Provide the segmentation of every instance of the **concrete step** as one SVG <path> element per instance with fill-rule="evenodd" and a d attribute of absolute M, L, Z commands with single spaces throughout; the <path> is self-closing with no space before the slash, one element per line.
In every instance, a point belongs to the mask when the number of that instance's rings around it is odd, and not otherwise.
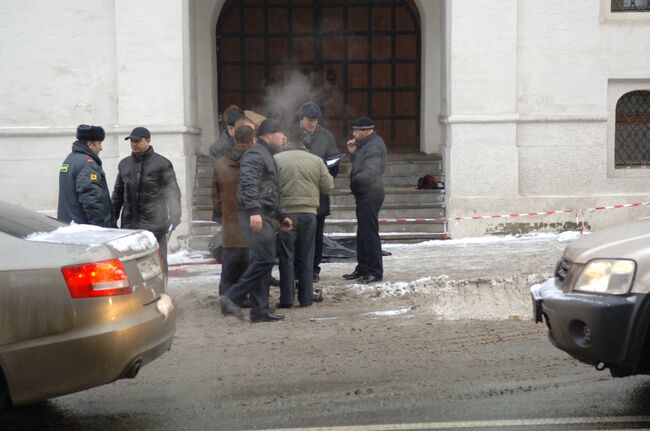
<path fill-rule="evenodd" d="M 385 187 L 416 187 L 419 179 L 425 174 L 420 175 L 406 175 L 384 176 L 383 180 Z M 211 176 L 205 175 L 206 176 L 196 177 L 194 190 L 196 191 L 201 190 L 201 194 L 209 194 L 212 179 Z M 349 187 L 350 180 L 349 175 L 339 175 L 334 179 L 335 188 L 342 189 L 350 188 Z M 444 182 L 444 178 L 441 172 L 432 172 L 440 181 Z"/>
<path fill-rule="evenodd" d="M 385 187 L 385 194 L 384 205 L 401 204 L 430 204 L 444 202 L 444 190 L 424 190 L 408 187 Z M 330 194 L 332 205 L 350 206 L 355 205 L 355 200 L 354 196 L 349 189 L 336 189 Z"/>
<path fill-rule="evenodd" d="M 380 235 L 382 242 L 404 243 L 413 243 L 431 240 L 445 240 L 450 238 L 443 232 L 380 232 Z M 188 247 L 195 250 L 203 251 L 207 251 L 212 235 L 196 235 L 190 237 L 188 240 Z M 355 232 L 343 232 L 341 233 L 326 233 L 326 236 L 335 239 L 349 239 L 357 237 Z"/>
<path fill-rule="evenodd" d="M 428 204 L 444 202 L 444 190 L 439 190 L 417 189 L 408 187 L 387 187 L 385 190 L 385 196 L 384 205 L 397 204 Z M 354 196 L 349 189 L 335 189 L 330 195 L 332 205 L 350 206 L 355 204 Z M 202 189 L 195 189 L 193 200 L 194 208 L 203 206 L 207 207 L 212 205 L 209 189 L 200 188 Z"/>
<path fill-rule="evenodd" d="M 385 232 L 401 232 L 438 233 L 444 231 L 444 226 L 442 222 L 430 220 L 430 217 L 423 220 L 418 220 L 403 218 L 399 219 L 393 218 L 380 219 L 379 228 L 380 233 Z M 357 219 L 337 219 L 327 217 L 324 230 L 327 233 L 351 233 L 356 232 Z M 207 220 L 203 221 L 193 221 L 190 236 L 208 236 L 213 235 L 217 228 L 215 223 Z"/>
<path fill-rule="evenodd" d="M 412 242 L 436 239 L 445 239 L 444 224 L 436 220 L 445 216 L 444 190 L 420 190 L 416 188 L 418 178 L 430 172 L 444 182 L 442 161 L 439 155 L 410 154 L 389 154 L 384 179 L 386 196 L 380 215 L 380 235 L 383 241 Z M 212 203 L 210 197 L 212 169 L 207 156 L 199 156 L 197 160 L 197 174 L 194 192 L 194 219 L 189 240 L 189 246 L 198 250 L 207 250 L 207 246 L 217 226 L 210 221 L 212 216 Z M 326 220 L 325 233 L 334 238 L 351 238 L 355 236 L 356 230 L 355 200 L 349 188 L 349 179 L 350 165 L 349 160 L 344 159 L 341 164 L 339 174 L 335 180 L 335 190 L 331 193 L 332 215 Z"/>
<path fill-rule="evenodd" d="M 415 204 L 408 203 L 404 204 L 384 204 L 380 212 L 380 218 L 437 218 L 445 216 L 444 202 L 437 203 Z M 345 219 L 352 219 L 356 217 L 355 205 L 332 205 L 330 218 Z M 195 220 L 211 220 L 212 216 L 212 205 L 196 205 L 193 214 Z"/>

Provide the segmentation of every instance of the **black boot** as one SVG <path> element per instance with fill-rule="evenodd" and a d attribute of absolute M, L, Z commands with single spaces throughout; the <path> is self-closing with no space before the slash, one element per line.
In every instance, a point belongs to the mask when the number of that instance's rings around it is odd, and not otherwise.
<path fill-rule="evenodd" d="M 251 323 L 268 322 L 274 322 L 279 321 L 284 319 L 284 315 L 275 314 L 270 311 L 266 311 L 258 314 L 251 314 Z"/>

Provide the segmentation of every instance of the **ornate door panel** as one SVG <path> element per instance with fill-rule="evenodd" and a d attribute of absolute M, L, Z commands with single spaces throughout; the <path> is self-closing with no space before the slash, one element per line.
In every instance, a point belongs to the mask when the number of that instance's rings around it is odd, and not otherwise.
<path fill-rule="evenodd" d="M 295 70 L 309 77 L 311 86 L 319 90 L 315 101 L 323 107 L 323 124 L 333 132 L 342 147 L 351 133 L 351 122 L 356 116 L 367 114 L 373 117 L 378 132 L 384 139 L 391 152 L 417 152 L 420 148 L 420 51 L 421 47 L 419 14 L 412 0 L 383 1 L 379 0 L 229 0 L 224 6 L 216 28 L 218 69 L 219 113 L 231 103 L 269 115 L 278 116 L 287 103 L 264 103 L 268 88 L 283 81 Z M 296 100 L 291 110 L 305 100 Z"/>

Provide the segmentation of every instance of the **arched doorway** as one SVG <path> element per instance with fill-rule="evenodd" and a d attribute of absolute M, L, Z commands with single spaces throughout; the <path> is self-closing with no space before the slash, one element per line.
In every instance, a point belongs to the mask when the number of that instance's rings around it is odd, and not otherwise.
<path fill-rule="evenodd" d="M 420 150 L 420 110 L 421 68 L 420 61 L 421 43 L 419 14 L 412 0 L 227 0 L 223 8 L 216 27 L 219 113 L 230 103 L 259 111 L 267 115 L 276 115 L 273 104 L 265 100 L 269 88 L 283 82 L 294 72 L 307 77 L 313 95 L 323 108 L 323 122 L 335 135 L 339 145 L 343 145 L 350 133 L 352 119 L 359 115 L 368 114 L 373 117 L 378 131 L 385 141 L 390 152 L 416 152 Z M 292 109 L 305 100 L 295 100 Z"/>

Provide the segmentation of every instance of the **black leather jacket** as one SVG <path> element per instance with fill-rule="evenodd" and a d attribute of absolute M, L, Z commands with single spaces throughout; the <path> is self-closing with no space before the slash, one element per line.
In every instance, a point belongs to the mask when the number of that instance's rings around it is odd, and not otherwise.
<path fill-rule="evenodd" d="M 282 220 L 285 216 L 284 211 L 281 205 L 277 170 L 273 156 L 275 152 L 269 144 L 259 138 L 255 145 L 244 154 L 240 161 L 240 177 L 237 195 L 239 210 L 244 210 L 250 215 L 264 214 Z"/>
<path fill-rule="evenodd" d="M 384 191 L 383 177 L 385 169 L 387 156 L 387 151 L 383 139 L 374 132 L 371 135 L 357 142 L 357 149 L 351 156 L 351 162 L 350 187 L 355 196 L 369 196 L 382 195 Z"/>
<path fill-rule="evenodd" d="M 144 229 L 154 232 L 166 232 L 170 224 L 179 225 L 181 217 L 181 194 L 171 162 L 164 157 L 154 152 L 151 146 L 143 155 L 139 156 L 134 154 L 121 160 L 118 166 L 118 174 L 112 196 L 113 215 L 117 221 L 121 211 L 121 228 Z"/>

